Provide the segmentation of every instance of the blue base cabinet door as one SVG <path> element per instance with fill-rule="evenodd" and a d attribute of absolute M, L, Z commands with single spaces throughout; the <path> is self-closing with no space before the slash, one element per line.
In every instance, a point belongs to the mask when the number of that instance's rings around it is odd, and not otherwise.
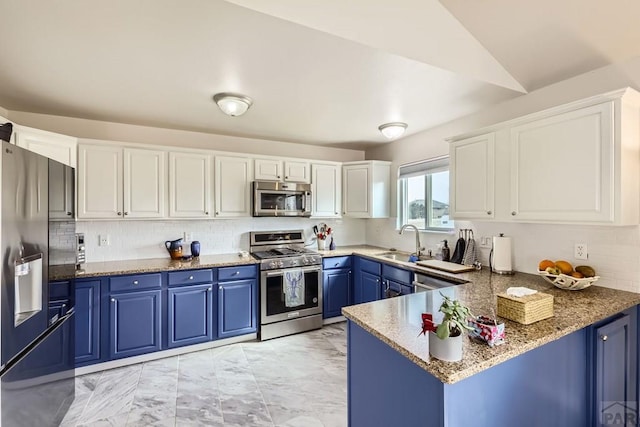
<path fill-rule="evenodd" d="M 351 301 L 351 269 L 333 269 L 323 271 L 323 318 L 328 318 L 340 316 L 342 307 L 350 305 Z"/>
<path fill-rule="evenodd" d="M 195 285 L 178 288 L 169 288 L 168 293 L 168 347 L 175 347 L 205 342 L 209 341 L 213 339 L 213 306 L 212 284 L 205 284 L 203 285 Z"/>
<path fill-rule="evenodd" d="M 85 281 L 79 280 L 75 282 L 75 362 L 76 366 L 87 364 L 94 362 L 100 359 L 100 290 L 101 280 L 95 280 Z"/>
<path fill-rule="evenodd" d="M 355 284 L 355 291 L 357 298 L 355 302 L 356 304 L 369 302 L 378 300 L 382 298 L 382 293 L 381 280 L 379 276 L 363 271 L 362 270 Z"/>
<path fill-rule="evenodd" d="M 229 282 L 222 282 L 218 284 L 218 338 L 225 338 L 257 332 L 257 283 L 256 279 L 249 279 Z"/>
<path fill-rule="evenodd" d="M 142 354 L 160 350 L 161 346 L 161 290 L 134 292 L 123 294 L 112 294 L 110 298 L 110 357 L 114 359 Z"/>

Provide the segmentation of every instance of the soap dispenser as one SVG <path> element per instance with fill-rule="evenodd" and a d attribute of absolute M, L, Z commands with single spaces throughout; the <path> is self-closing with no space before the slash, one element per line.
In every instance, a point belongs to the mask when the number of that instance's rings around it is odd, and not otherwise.
<path fill-rule="evenodd" d="M 442 250 L 442 261 L 446 261 L 446 262 L 450 261 L 450 249 L 448 246 L 448 242 L 447 240 L 443 240 L 444 247 L 443 245 Z"/>

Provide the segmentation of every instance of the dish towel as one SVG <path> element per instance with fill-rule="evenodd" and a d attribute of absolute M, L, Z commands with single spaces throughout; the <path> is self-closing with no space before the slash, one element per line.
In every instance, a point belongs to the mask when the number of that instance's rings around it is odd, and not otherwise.
<path fill-rule="evenodd" d="M 465 253 L 465 249 L 466 243 L 464 238 L 460 237 L 457 241 L 453 254 L 451 257 L 450 262 L 461 264 L 463 263 L 463 258 Z"/>
<path fill-rule="evenodd" d="M 467 242 L 464 254 L 461 264 L 469 266 L 474 264 L 477 260 L 476 243 L 472 236 Z"/>
<path fill-rule="evenodd" d="M 292 269 L 284 272 L 283 283 L 283 293 L 285 297 L 285 307 L 296 307 L 305 304 L 305 291 L 304 274 L 302 269 Z"/>

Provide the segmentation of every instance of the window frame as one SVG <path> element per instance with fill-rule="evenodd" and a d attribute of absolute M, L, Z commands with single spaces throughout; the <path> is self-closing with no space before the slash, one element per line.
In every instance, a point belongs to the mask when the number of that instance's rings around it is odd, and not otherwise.
<path fill-rule="evenodd" d="M 425 182 L 425 211 L 423 227 L 417 227 L 420 231 L 449 233 L 455 229 L 455 220 L 449 219 L 450 226 L 446 227 L 440 227 L 428 226 L 432 223 L 433 217 L 433 185 L 432 174 L 446 171 L 450 174 L 449 160 L 449 156 L 447 155 L 403 165 L 398 168 L 397 187 L 397 228 L 408 222 L 409 201 L 408 200 L 408 178 L 420 176 L 424 176 Z"/>

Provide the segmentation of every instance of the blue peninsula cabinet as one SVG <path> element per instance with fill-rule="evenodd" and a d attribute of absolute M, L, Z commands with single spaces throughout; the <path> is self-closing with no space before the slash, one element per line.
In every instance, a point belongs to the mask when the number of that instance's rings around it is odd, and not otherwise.
<path fill-rule="evenodd" d="M 583 314 L 594 309 L 595 300 L 610 305 L 616 302 L 608 299 L 614 291 L 623 294 L 620 298 L 637 303 L 638 297 L 631 294 L 602 288 L 583 293 L 592 297 L 567 298 L 570 303 L 559 301 L 556 307 L 557 317 L 541 322 L 538 326 L 509 324 L 506 340 L 513 339 L 515 346 L 490 348 L 482 344 L 466 341 L 464 361 L 453 363 L 428 360 L 428 340 L 405 332 L 419 329 L 418 315 L 429 305 L 429 292 L 346 308 L 345 315 L 348 319 L 348 414 L 350 427 L 389 426 L 454 427 L 537 426 L 590 427 L 613 425 L 636 426 L 638 402 L 638 305 L 619 313 L 588 324 L 576 330 L 576 318 L 572 307 L 581 298 Z M 529 337 L 545 338 L 543 343 L 528 342 Z M 598 313 L 610 313 L 609 309 L 600 309 Z M 557 339 L 551 337 L 563 330 Z"/>
<path fill-rule="evenodd" d="M 110 292 L 109 301 L 109 355 L 110 359 L 117 359 L 161 350 L 161 273 L 147 274 L 113 277 L 109 279 Z"/>
<path fill-rule="evenodd" d="M 101 337 L 100 330 L 100 304 L 101 280 L 84 280 L 76 279 L 75 284 L 75 362 L 76 366 L 82 366 L 87 364 L 94 363 L 100 359 L 100 341 Z"/>

